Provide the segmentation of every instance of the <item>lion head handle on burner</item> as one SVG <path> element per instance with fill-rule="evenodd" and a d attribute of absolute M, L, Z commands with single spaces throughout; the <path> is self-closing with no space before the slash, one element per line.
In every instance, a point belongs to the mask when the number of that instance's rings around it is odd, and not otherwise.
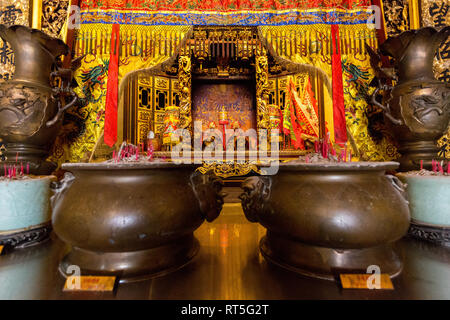
<path fill-rule="evenodd" d="M 226 193 L 222 191 L 223 184 L 222 180 L 212 174 L 203 174 L 196 172 L 191 175 L 190 180 L 190 184 L 199 203 L 200 207 L 202 213 L 204 218 L 209 222 L 214 221 L 219 215 L 222 210 Z"/>
<path fill-rule="evenodd" d="M 241 187 L 244 191 L 239 197 L 241 200 L 243 210 L 246 217 L 250 222 L 258 222 L 258 215 L 267 211 L 270 210 L 268 202 L 270 198 L 272 182 L 271 178 L 266 176 L 255 176 L 247 178 L 242 184 Z"/>

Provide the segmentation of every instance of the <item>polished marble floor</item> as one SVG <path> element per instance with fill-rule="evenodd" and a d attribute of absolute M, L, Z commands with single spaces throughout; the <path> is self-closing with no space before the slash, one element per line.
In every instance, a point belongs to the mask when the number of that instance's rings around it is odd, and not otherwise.
<path fill-rule="evenodd" d="M 397 245 L 398 252 L 403 256 L 404 264 L 403 272 L 392 281 L 396 290 L 344 290 L 335 282 L 307 278 L 271 265 L 264 260 L 258 250 L 258 242 L 265 232 L 259 225 L 250 223 L 245 219 L 239 204 L 226 204 L 220 217 L 211 224 L 205 223 L 195 233 L 201 244 L 200 252 L 186 267 L 166 276 L 146 281 L 119 285 L 114 293 L 67 293 L 62 291 L 64 280 L 57 271 L 58 263 L 68 249 L 53 233 L 51 240 L 42 245 L 9 253 L 0 257 L 0 299 L 234 299 L 383 299 L 450 299 L 450 248 L 441 247 L 408 238 L 402 239 Z"/>

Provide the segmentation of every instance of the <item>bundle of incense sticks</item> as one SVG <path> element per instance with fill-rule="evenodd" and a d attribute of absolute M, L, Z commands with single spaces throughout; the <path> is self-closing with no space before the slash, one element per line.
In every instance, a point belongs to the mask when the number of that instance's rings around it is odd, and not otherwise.
<path fill-rule="evenodd" d="M 432 162 L 432 170 L 435 174 L 436 173 L 444 174 L 444 168 L 445 166 L 443 161 L 438 161 L 433 159 Z M 446 172 L 449 176 L 450 174 L 450 160 L 447 164 L 447 168 Z M 421 171 L 423 168 L 423 160 L 421 160 L 421 166 L 420 164 Z"/>

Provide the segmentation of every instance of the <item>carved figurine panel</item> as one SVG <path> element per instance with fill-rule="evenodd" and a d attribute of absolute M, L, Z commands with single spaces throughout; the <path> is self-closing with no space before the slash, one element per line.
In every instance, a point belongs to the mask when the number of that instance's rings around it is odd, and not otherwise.
<path fill-rule="evenodd" d="M 8 26 L 13 25 L 22 25 L 29 26 L 30 22 L 29 15 L 29 0 L 2 0 L 0 3 L 0 23 Z M 8 81 L 13 77 L 14 71 L 14 55 L 10 45 L 1 39 L 0 40 L 0 82 Z"/>

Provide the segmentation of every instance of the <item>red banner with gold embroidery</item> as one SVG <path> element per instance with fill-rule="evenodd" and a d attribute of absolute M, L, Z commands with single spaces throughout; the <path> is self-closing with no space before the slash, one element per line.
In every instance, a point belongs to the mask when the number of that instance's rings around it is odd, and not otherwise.
<path fill-rule="evenodd" d="M 295 89 L 295 85 L 291 77 L 289 83 L 289 88 L 291 103 L 294 107 L 297 125 L 299 128 L 300 135 L 303 134 L 313 137 L 319 137 L 319 125 L 317 113 L 317 103 L 315 103 L 315 99 L 313 98 L 312 91 L 308 91 L 309 78 L 301 99 L 298 95 Z"/>

